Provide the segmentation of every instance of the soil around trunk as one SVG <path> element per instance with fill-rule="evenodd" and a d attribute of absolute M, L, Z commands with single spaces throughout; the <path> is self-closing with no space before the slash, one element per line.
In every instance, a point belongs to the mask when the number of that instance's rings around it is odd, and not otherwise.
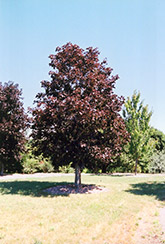
<path fill-rule="evenodd" d="M 78 194 L 88 194 L 99 193 L 108 191 L 108 189 L 104 187 L 93 185 L 87 185 L 83 184 L 78 187 L 77 187 L 73 184 L 66 184 L 64 185 L 59 185 L 49 188 L 43 190 L 45 193 L 53 195 L 61 195 Z"/>

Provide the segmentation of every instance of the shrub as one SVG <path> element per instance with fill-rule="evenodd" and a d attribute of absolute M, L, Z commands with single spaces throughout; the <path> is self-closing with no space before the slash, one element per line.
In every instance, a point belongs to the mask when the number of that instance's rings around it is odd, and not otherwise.
<path fill-rule="evenodd" d="M 29 174 L 36 173 L 38 170 L 38 160 L 37 160 L 34 158 L 28 158 L 24 161 L 23 162 L 23 172 Z"/>
<path fill-rule="evenodd" d="M 91 169 L 85 168 L 84 168 L 82 172 L 83 173 L 94 173 Z M 101 173 L 101 170 L 100 171 Z"/>
<path fill-rule="evenodd" d="M 49 172 L 49 173 L 54 171 L 54 168 L 51 163 L 48 159 L 44 159 L 40 157 L 36 158 L 33 156 L 25 155 L 23 158 L 22 164 L 23 168 L 23 172 L 28 174 L 32 174 L 38 172 L 42 172 L 46 173 Z"/>
<path fill-rule="evenodd" d="M 74 173 L 75 171 L 73 167 L 71 167 L 72 163 L 71 161 L 68 165 L 59 166 L 59 170 L 58 171 L 62 173 Z"/>
<path fill-rule="evenodd" d="M 39 164 L 40 167 L 39 168 L 42 172 L 47 173 L 53 172 L 54 170 L 54 168 L 50 161 L 47 159 L 43 159 L 45 160 L 42 160 L 39 162 L 40 166 Z"/>
<path fill-rule="evenodd" d="M 158 152 L 155 154 L 153 156 L 149 165 L 149 173 L 165 173 L 165 150 L 162 150 L 164 151 Z"/>

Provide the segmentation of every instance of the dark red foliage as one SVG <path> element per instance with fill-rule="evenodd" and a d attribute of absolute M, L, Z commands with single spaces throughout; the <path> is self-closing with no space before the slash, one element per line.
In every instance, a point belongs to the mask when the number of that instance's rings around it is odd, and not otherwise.
<path fill-rule="evenodd" d="M 20 159 L 20 153 L 24 150 L 25 136 L 25 131 L 26 127 L 27 117 L 24 112 L 23 105 L 21 101 L 21 92 L 18 88 L 18 85 L 14 85 L 12 82 L 8 82 L 3 85 L 0 82 L 0 164 L 5 166 L 8 165 L 10 169 L 10 164 L 12 164 Z"/>
<path fill-rule="evenodd" d="M 49 56 L 50 60 L 50 66 L 54 69 L 49 72 L 52 81 L 42 81 L 42 85 L 44 92 L 37 95 L 36 100 L 37 106 L 33 111 L 34 123 L 33 121 L 32 132 L 33 141 L 37 154 L 43 153 L 44 156 L 50 156 L 56 166 L 66 164 L 73 161 L 73 167 L 77 162 L 80 167 L 96 162 L 92 159 L 98 159 L 104 162 L 107 162 L 120 153 L 123 145 L 127 142 L 128 136 L 124 122 L 119 113 L 124 101 L 124 97 L 119 97 L 113 92 L 116 80 L 120 77 L 111 75 L 112 69 L 108 67 L 106 60 L 100 63 L 98 57 L 99 51 L 90 47 L 85 50 L 81 49 L 79 46 L 68 43 L 56 49 L 56 53 Z"/>

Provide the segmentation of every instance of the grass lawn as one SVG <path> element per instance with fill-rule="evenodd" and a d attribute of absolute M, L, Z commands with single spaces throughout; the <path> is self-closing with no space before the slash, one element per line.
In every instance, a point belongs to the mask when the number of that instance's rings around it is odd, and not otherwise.
<path fill-rule="evenodd" d="M 14 180 L 0 181 L 0 244 L 64 244 L 62 243 L 71 244 L 88 244 L 92 243 L 101 244 L 119 244 L 164 243 L 161 228 L 159 222 L 159 211 L 160 207 L 164 206 L 165 194 L 165 180 L 164 176 L 134 177 L 130 176 L 112 176 L 82 175 L 82 183 L 89 184 L 94 184 L 106 187 L 110 190 L 97 194 L 74 194 L 66 196 L 54 196 L 46 195 L 41 191 L 46 188 L 62 182 L 69 183 L 74 181 L 74 176 L 65 175 L 59 177 L 22 179 Z M 155 242 L 151 242 L 155 239 Z"/>

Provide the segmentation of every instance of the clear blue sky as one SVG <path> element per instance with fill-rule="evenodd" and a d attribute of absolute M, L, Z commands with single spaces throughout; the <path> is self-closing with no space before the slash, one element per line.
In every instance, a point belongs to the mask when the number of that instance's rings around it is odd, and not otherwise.
<path fill-rule="evenodd" d="M 165 28 L 165 0 L 0 0 L 0 81 L 3 82 L 10 80 L 19 84 L 19 87 L 23 89 L 23 94 L 25 107 L 32 106 L 36 94 L 41 91 L 40 85 L 40 81 L 44 79 L 49 79 L 48 72 L 50 69 L 48 55 L 54 53 L 55 47 L 71 42 L 85 48 L 90 46 L 97 47 L 101 53 L 100 60 L 106 57 L 108 61 L 108 65 L 114 69 L 113 75 L 118 74 L 121 79 L 117 81 L 116 88 L 117 95 L 132 96 L 135 89 L 141 92 L 141 99 L 144 99 L 144 104 L 149 104 L 149 109 L 153 111 L 151 125 L 165 133 Z"/>

